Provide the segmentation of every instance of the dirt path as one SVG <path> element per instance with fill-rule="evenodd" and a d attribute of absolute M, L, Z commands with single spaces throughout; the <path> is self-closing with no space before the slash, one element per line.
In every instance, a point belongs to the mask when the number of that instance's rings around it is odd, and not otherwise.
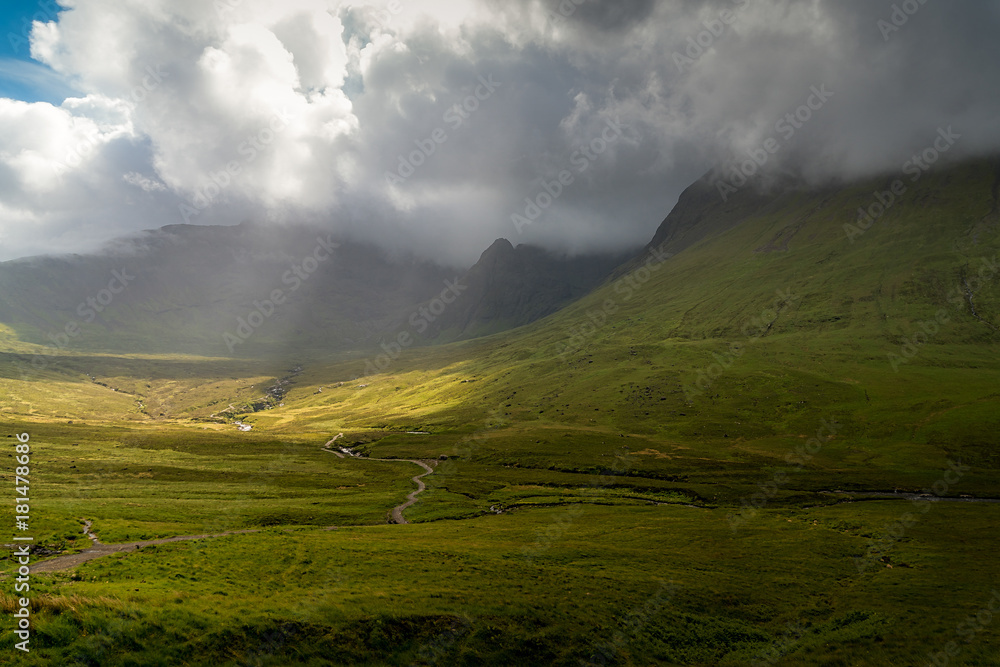
<path fill-rule="evenodd" d="M 175 542 L 222 537 L 232 535 L 260 533 L 259 529 L 229 531 L 217 534 L 209 534 L 186 536 L 177 536 L 168 538 L 116 544 L 102 544 L 95 533 L 91 532 L 92 521 L 84 521 L 83 534 L 93 541 L 93 546 L 83 552 L 52 558 L 31 567 L 33 573 L 53 572 L 71 569 L 91 560 L 115 553 L 133 551 L 143 547 Z M 411 478 L 417 485 L 417 489 L 409 494 L 406 501 L 390 510 L 389 515 L 393 524 L 409 524 L 402 512 L 417 502 L 417 496 L 426 489 L 423 477 L 433 472 L 433 467 L 428 463 L 420 460 L 396 459 L 376 459 L 357 456 L 346 450 L 337 451 L 331 448 L 334 442 L 345 434 L 340 433 L 323 446 L 323 451 L 334 454 L 341 458 L 345 458 L 345 454 L 366 460 L 400 463 L 407 462 L 415 464 L 423 468 L 425 472 Z M 332 530 L 337 527 L 329 527 L 324 530 Z M 436 460 L 431 462 L 436 465 Z"/>
<path fill-rule="evenodd" d="M 323 450 L 334 454 L 342 459 L 346 457 L 342 452 L 337 450 L 331 449 L 332 446 L 339 438 L 344 437 L 344 433 L 341 433 L 336 436 L 323 445 Z"/>
<path fill-rule="evenodd" d="M 257 533 L 262 531 L 256 529 L 224 532 L 219 534 L 211 534 L 188 536 L 177 536 L 168 538 L 107 545 L 101 543 L 95 534 L 89 531 L 93 522 L 86 521 L 83 530 L 84 534 L 93 541 L 93 546 L 89 549 L 79 553 L 56 557 L 42 562 L 31 567 L 31 572 L 36 573 L 62 571 L 76 567 L 88 561 L 115 553 L 131 551 L 144 547 L 175 542 L 221 537 L 231 535 Z"/>
<path fill-rule="evenodd" d="M 391 510 L 391 516 L 395 524 L 405 524 L 409 523 L 403 516 L 402 512 L 417 501 L 417 496 L 425 490 L 426 486 L 422 479 L 425 476 L 432 473 L 433 469 L 430 465 L 418 460 L 404 460 L 406 461 L 417 464 L 427 471 L 411 478 L 417 484 L 418 488 L 407 496 L 407 501 Z M 370 460 L 391 461 L 401 461 L 398 459 L 372 459 Z"/>
<path fill-rule="evenodd" d="M 842 495 L 858 500 L 879 500 L 892 499 L 897 500 L 943 502 L 985 504 L 991 504 L 1000 503 L 1000 499 L 995 498 L 955 497 L 943 497 L 931 495 L 905 492 L 855 491 L 824 491 L 817 492 L 826 495 Z"/>
<path fill-rule="evenodd" d="M 398 459 L 381 459 L 362 457 L 343 447 L 337 450 L 331 448 L 337 439 L 345 436 L 342 432 L 323 445 L 323 451 L 335 454 L 341 458 L 345 458 L 345 455 L 370 461 L 395 462 L 407 462 L 415 464 L 423 468 L 426 472 L 411 478 L 417 485 L 417 489 L 408 495 L 406 502 L 392 509 L 388 514 L 392 523 L 401 524 L 408 524 L 403 515 L 403 511 L 416 503 L 418 495 L 426 489 L 426 485 L 421 479 L 434 471 L 430 463 L 436 465 L 437 461 L 425 462 L 420 460 Z"/>

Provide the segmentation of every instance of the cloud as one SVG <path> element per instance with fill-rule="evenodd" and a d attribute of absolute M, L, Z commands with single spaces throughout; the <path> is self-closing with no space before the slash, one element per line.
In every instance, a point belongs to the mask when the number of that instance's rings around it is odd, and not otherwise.
<path fill-rule="evenodd" d="M 161 182 L 154 180 L 136 172 L 129 172 L 122 177 L 125 182 L 135 186 L 148 193 L 153 192 L 162 192 L 167 190 L 167 187 Z"/>
<path fill-rule="evenodd" d="M 958 156 L 1000 149 L 1000 93 L 992 66 L 999 58 L 1000 1 L 952 4 L 929 0 L 894 26 L 892 5 L 856 0 L 684 0 L 549 0 L 363 1 L 318 0 L 118 3 L 111 0 L 78 0 L 54 22 L 35 24 L 31 53 L 82 92 L 58 106 L 0 100 L 0 258 L 41 251 L 82 251 L 124 232 L 179 222 L 229 225 L 245 219 L 319 222 L 370 241 L 458 264 L 469 264 L 498 236 L 566 251 L 620 250 L 646 243 L 682 189 L 704 172 L 778 137 L 781 149 L 769 167 L 818 181 L 892 171 L 948 124 L 961 134 Z M 775 124 L 807 103 L 815 86 L 833 94 L 787 137 Z M 529 226 L 515 223 L 547 198 Z M 621 128 L 614 141 L 601 140 L 610 122 Z M 554 197 L 554 184 L 566 172 L 573 177 Z"/>

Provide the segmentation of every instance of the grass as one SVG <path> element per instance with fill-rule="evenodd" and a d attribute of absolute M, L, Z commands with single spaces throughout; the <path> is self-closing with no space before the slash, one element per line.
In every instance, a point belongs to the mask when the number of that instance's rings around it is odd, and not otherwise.
<path fill-rule="evenodd" d="M 100 655 L 96 664 L 309 664 L 409 664 L 424 646 L 454 626 L 459 629 L 441 664 L 518 661 L 572 665 L 611 645 L 620 664 L 747 664 L 781 637 L 790 622 L 803 628 L 787 659 L 792 664 L 918 664 L 926 651 L 953 639 L 956 624 L 988 602 L 997 560 L 990 528 L 1000 507 L 937 506 L 891 554 L 895 566 L 858 574 L 850 560 L 867 545 L 865 534 L 898 515 L 899 503 L 884 502 L 792 511 L 766 510 L 748 530 L 734 535 L 717 511 L 674 506 L 617 507 L 585 506 L 561 534 L 527 557 L 523 548 L 566 517 L 566 509 L 521 509 L 509 514 L 407 526 L 344 527 L 336 531 L 269 529 L 264 533 L 166 545 L 88 563 L 75 573 L 43 577 L 36 596 L 49 602 L 36 614 L 38 645 L 27 664 L 73 664 L 74 653 Z M 1000 635 L 991 625 L 963 653 L 969 664 L 988 664 Z M 653 598 L 653 611 L 641 612 Z"/>
<path fill-rule="evenodd" d="M 33 518 L 41 543 L 83 542 L 79 526 L 83 519 L 95 520 L 95 531 L 104 542 L 113 543 L 277 525 L 331 526 L 343 523 L 359 524 L 384 522 L 386 513 L 412 486 L 407 477 L 412 465 L 341 459 L 320 450 L 323 440 L 281 439 L 252 434 L 225 435 L 209 430 L 184 430 L 176 428 L 99 427 L 37 424 L 31 427 L 33 495 L 39 499 Z M 11 475 L 5 474 L 2 479 L 14 483 Z"/>

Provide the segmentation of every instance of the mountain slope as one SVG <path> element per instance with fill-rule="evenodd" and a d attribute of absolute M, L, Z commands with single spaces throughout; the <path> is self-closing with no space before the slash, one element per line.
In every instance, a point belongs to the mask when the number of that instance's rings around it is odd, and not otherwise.
<path fill-rule="evenodd" d="M 515 328 L 533 322 L 556 312 L 562 307 L 587 294 L 603 281 L 617 267 L 629 259 L 629 255 L 587 255 L 571 257 L 559 256 L 537 247 L 522 245 L 515 247 L 506 239 L 498 239 L 482 255 L 478 262 L 461 276 L 458 297 L 428 327 L 423 337 L 438 344 L 452 340 L 474 338 Z"/>
<path fill-rule="evenodd" d="M 497 405 L 527 428 L 599 428 L 691 442 L 703 451 L 749 441 L 782 456 L 792 433 L 802 434 L 831 413 L 842 416 L 852 437 L 870 442 L 921 443 L 938 440 L 925 454 L 939 457 L 944 442 L 974 449 L 984 462 L 996 456 L 979 445 L 996 440 L 986 429 L 995 422 L 989 397 L 996 393 L 1000 288 L 996 160 L 982 160 L 927 173 L 863 234 L 857 236 L 859 207 L 868 208 L 896 176 L 824 189 L 791 188 L 768 194 L 742 190 L 726 202 L 711 196 L 666 218 L 665 227 L 694 230 L 701 223 L 717 227 L 665 261 L 646 254 L 631 264 L 632 269 L 553 315 L 512 332 L 442 346 L 407 350 L 374 376 L 366 359 L 307 367 L 282 409 L 257 417 L 261 423 L 326 423 L 332 410 L 348 422 L 461 429 L 485 417 L 487 405 Z M 356 395 L 349 381 L 365 374 L 367 387 Z M 501 242 L 486 257 L 512 254 Z M 730 224 L 732 208 L 742 211 L 740 224 Z M 670 229 L 657 233 L 670 248 Z M 440 292 L 441 285 L 428 280 L 428 288 Z M 953 419 L 972 426 L 953 429 Z"/>
<path fill-rule="evenodd" d="M 708 199 L 689 213 L 705 220 L 724 216 L 727 206 L 761 202 L 739 225 L 706 237 L 662 263 L 653 260 L 534 325 L 485 339 L 412 352 L 383 373 L 366 378 L 363 392 L 348 384 L 318 398 L 292 392 L 287 413 L 300 426 L 335 409 L 343 424 L 381 424 L 460 435 L 498 405 L 511 434 L 583 429 L 604 438 L 624 433 L 691 451 L 651 465 L 698 479 L 717 467 L 778 464 L 825 420 L 838 419 L 842 429 L 814 461 L 824 473 L 800 483 L 818 488 L 841 483 L 829 472 L 850 469 L 854 484 L 921 484 L 950 457 L 962 457 L 983 467 L 973 484 L 982 492 L 997 484 L 1000 459 L 997 413 L 1000 329 L 1000 226 L 995 207 L 996 160 L 983 160 L 925 174 L 880 220 L 852 242 L 845 227 L 858 225 L 858 207 L 867 207 L 896 177 L 887 177 L 835 188 L 786 190 L 770 195 L 740 193 L 728 202 Z M 323 384 L 361 375 L 361 363 L 311 370 L 302 381 Z M 513 445 L 510 434 L 504 446 L 508 461 L 530 456 L 531 445 Z M 430 453 L 401 441 L 379 453 L 411 456 Z"/>
<path fill-rule="evenodd" d="M 371 246 L 335 239 L 326 232 L 305 227 L 274 228 L 245 224 L 234 227 L 173 226 L 114 243 L 104 255 L 26 259 L 0 264 L 0 322 L 10 327 L 8 349 L 17 349 L 17 341 L 74 350 L 125 353 L 182 353 L 208 356 L 291 357 L 324 356 L 375 347 L 377 339 L 408 325 L 408 318 L 460 277 L 462 299 L 433 325 L 426 338 L 439 340 L 474 337 L 529 323 L 586 293 L 625 257 L 558 258 L 539 249 L 522 246 L 507 253 L 491 248 L 467 274 L 405 256 L 392 256 Z"/>
<path fill-rule="evenodd" d="M 66 342 L 66 326 L 72 327 L 68 348 L 133 353 L 183 352 L 214 356 L 273 354 L 288 347 L 342 349 L 354 347 L 412 303 L 428 298 L 449 274 L 444 269 L 408 258 L 392 258 L 375 248 L 336 240 L 317 230 L 305 228 L 270 229 L 246 224 L 235 227 L 172 226 L 118 242 L 105 255 L 17 260 L 0 265 L 0 320 L 15 330 L 22 341 L 45 344 Z"/>

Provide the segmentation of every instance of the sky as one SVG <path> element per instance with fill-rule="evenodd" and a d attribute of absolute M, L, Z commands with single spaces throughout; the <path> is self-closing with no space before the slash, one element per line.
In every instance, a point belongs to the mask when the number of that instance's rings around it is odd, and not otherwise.
<path fill-rule="evenodd" d="M 211 0 L 7 0 L 0 13 L 0 232 L 0 261 L 28 255 L 90 252 L 116 237 L 173 224 L 307 223 L 456 266 L 469 265 L 498 237 L 569 253 L 624 250 L 647 243 L 684 188 L 713 168 L 723 175 L 755 158 L 768 173 L 790 174 L 815 183 L 896 172 L 944 131 L 955 137 L 949 160 L 1000 151 L 1000 0 L 524 0 Z"/>

